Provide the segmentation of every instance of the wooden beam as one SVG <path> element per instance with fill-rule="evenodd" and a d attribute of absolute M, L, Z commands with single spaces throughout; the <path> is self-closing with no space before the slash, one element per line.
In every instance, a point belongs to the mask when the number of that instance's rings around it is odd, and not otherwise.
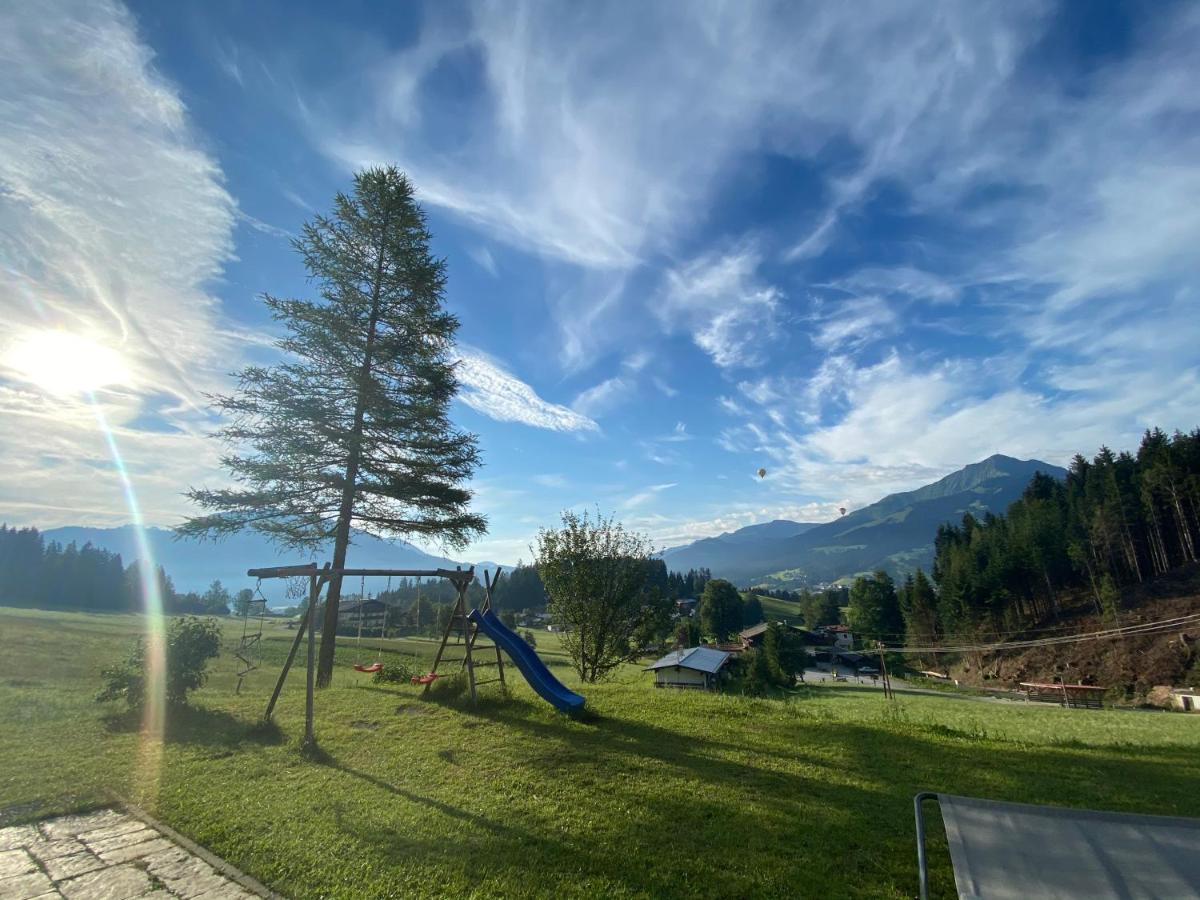
<path fill-rule="evenodd" d="M 289 566 L 254 568 L 247 570 L 247 576 L 264 579 L 306 576 L 315 574 L 318 568 L 316 563 Z"/>

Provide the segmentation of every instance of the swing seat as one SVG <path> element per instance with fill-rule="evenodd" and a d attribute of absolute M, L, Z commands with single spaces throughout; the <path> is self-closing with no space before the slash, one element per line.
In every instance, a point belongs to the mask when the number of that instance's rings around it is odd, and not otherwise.
<path fill-rule="evenodd" d="M 441 677 L 439 674 L 433 673 L 427 673 L 426 675 L 414 676 L 410 679 L 412 684 L 420 684 L 424 685 L 431 684 L 436 678 Z"/>
<path fill-rule="evenodd" d="M 355 664 L 353 667 L 355 671 L 366 673 L 373 673 L 381 671 L 383 668 L 383 662 L 376 662 L 374 663 L 365 665 L 361 664 Z"/>

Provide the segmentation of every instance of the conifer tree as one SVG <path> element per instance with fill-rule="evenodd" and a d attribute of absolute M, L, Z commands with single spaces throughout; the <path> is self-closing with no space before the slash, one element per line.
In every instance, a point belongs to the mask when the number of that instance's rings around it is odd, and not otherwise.
<path fill-rule="evenodd" d="M 287 330 L 277 345 L 286 359 L 271 367 L 250 366 L 240 373 L 236 394 L 212 398 L 229 423 L 217 433 L 229 448 L 223 462 L 237 484 L 229 489 L 191 489 L 187 496 L 206 512 L 187 521 L 178 531 L 184 537 L 219 538 L 248 528 L 260 532 L 281 547 L 312 549 L 333 542 L 333 568 L 345 566 L 353 528 L 385 538 L 425 537 L 449 548 L 461 548 L 486 529 L 486 520 L 468 509 L 471 493 L 462 486 L 479 465 L 476 437 L 457 430 L 447 416 L 457 385 L 452 349 L 459 321 L 442 307 L 446 263 L 431 254 L 425 218 L 408 179 L 394 167 L 369 169 L 355 176 L 352 195 L 337 194 L 332 215 L 314 217 L 294 244 L 319 292 L 317 301 L 263 296 L 273 318 Z M 317 679 L 324 686 L 331 680 L 341 585 L 335 576 L 328 587 Z"/>

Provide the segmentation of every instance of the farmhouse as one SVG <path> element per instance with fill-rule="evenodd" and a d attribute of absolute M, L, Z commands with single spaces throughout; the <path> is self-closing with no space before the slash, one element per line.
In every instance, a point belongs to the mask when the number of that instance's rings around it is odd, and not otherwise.
<path fill-rule="evenodd" d="M 836 649 L 841 650 L 853 650 L 854 644 L 854 637 L 849 626 L 839 624 L 835 625 L 825 626 L 822 630 L 828 637 L 832 638 Z"/>
<path fill-rule="evenodd" d="M 742 630 L 739 634 L 740 639 L 743 647 L 747 649 L 760 646 L 769 627 L 768 623 L 763 622 Z"/>
<path fill-rule="evenodd" d="M 359 628 L 360 623 L 364 630 L 381 629 L 385 626 L 385 618 L 389 615 L 388 606 L 382 601 L 371 599 L 347 602 L 341 605 L 339 611 L 339 626 Z"/>
<path fill-rule="evenodd" d="M 655 671 L 655 687 L 710 688 L 716 685 L 719 674 L 732 655 L 731 653 L 707 647 L 696 647 L 673 651 L 647 667 L 644 671 Z"/>

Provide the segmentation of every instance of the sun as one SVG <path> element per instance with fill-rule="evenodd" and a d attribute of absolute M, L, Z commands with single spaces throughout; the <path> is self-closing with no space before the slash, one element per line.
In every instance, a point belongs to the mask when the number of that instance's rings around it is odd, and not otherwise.
<path fill-rule="evenodd" d="M 30 331 L 16 340 L 5 356 L 4 362 L 18 377 L 52 393 L 61 395 L 90 392 L 106 386 L 129 383 L 131 375 L 127 363 L 118 351 L 88 336 L 63 330 Z"/>

